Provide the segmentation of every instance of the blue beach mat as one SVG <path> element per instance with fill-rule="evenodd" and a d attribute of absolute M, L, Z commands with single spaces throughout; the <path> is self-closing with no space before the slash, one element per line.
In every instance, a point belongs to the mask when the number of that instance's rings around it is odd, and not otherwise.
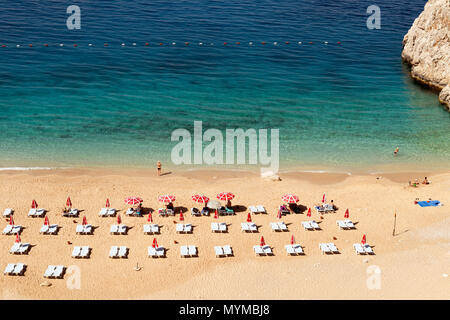
<path fill-rule="evenodd" d="M 436 200 L 432 200 L 428 201 L 419 201 L 416 203 L 422 207 L 434 206 L 438 206 L 440 203 L 440 201 Z"/>

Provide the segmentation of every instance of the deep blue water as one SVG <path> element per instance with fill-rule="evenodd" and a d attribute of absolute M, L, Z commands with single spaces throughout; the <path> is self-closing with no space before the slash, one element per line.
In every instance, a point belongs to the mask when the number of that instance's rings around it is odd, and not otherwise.
<path fill-rule="evenodd" d="M 175 143 L 170 141 L 171 132 L 178 127 L 192 130 L 194 120 L 202 120 L 204 128 L 279 128 L 282 169 L 291 166 L 319 169 L 352 170 L 374 170 L 388 166 L 424 169 L 449 168 L 450 150 L 450 116 L 439 104 L 435 93 L 421 88 L 411 81 L 400 57 L 403 37 L 424 6 L 425 1 L 376 1 L 381 10 L 381 30 L 370 30 L 366 28 L 367 8 L 374 1 L 315 1 L 311 0 L 249 1 L 98 1 L 4 1 L 0 5 L 0 43 L 7 47 L 0 47 L 0 167 L 59 166 L 153 166 L 157 158 L 170 166 L 170 152 Z M 68 30 L 66 8 L 73 3 L 81 7 L 81 30 Z M 400 145 L 400 155 L 394 158 L 391 152 Z"/>

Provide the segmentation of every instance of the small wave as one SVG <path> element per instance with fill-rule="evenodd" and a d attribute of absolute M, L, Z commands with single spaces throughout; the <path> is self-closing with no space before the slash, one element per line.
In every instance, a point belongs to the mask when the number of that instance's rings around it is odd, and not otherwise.
<path fill-rule="evenodd" d="M 1 168 L 0 166 L 0 171 L 21 171 L 38 170 L 51 170 L 56 168 L 48 167 L 5 167 Z"/>

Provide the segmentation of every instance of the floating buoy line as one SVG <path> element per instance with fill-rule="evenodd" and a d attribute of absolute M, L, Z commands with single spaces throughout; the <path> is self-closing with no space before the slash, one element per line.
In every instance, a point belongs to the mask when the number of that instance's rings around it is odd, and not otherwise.
<path fill-rule="evenodd" d="M 82 47 L 149 47 L 172 46 L 227 46 L 265 46 L 269 45 L 276 46 L 286 46 L 290 45 L 305 46 L 318 44 L 325 45 L 341 45 L 341 41 L 334 42 L 322 41 L 314 42 L 316 41 L 301 42 L 303 41 L 293 42 L 288 41 L 280 42 L 267 42 L 263 41 L 259 42 L 254 42 L 251 41 L 247 42 L 222 42 L 218 43 L 210 42 L 169 42 L 165 43 L 161 42 L 151 42 L 135 43 L 137 42 L 128 43 L 122 42 L 118 44 L 114 43 L 112 44 L 107 42 L 99 44 L 89 43 L 82 44 L 76 43 L 66 44 L 68 43 L 55 43 L 51 44 L 47 43 L 13 44 L 1 44 L 1 47 L 6 48 L 17 48 L 28 47 L 32 48 L 37 47 L 75 47 L 73 48 Z"/>

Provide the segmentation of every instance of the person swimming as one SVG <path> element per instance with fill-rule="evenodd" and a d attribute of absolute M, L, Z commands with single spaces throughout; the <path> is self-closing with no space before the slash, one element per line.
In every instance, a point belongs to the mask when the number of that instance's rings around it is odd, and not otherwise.
<path fill-rule="evenodd" d="M 399 151 L 399 147 L 396 147 L 395 152 L 394 150 L 394 155 L 397 155 Z"/>

